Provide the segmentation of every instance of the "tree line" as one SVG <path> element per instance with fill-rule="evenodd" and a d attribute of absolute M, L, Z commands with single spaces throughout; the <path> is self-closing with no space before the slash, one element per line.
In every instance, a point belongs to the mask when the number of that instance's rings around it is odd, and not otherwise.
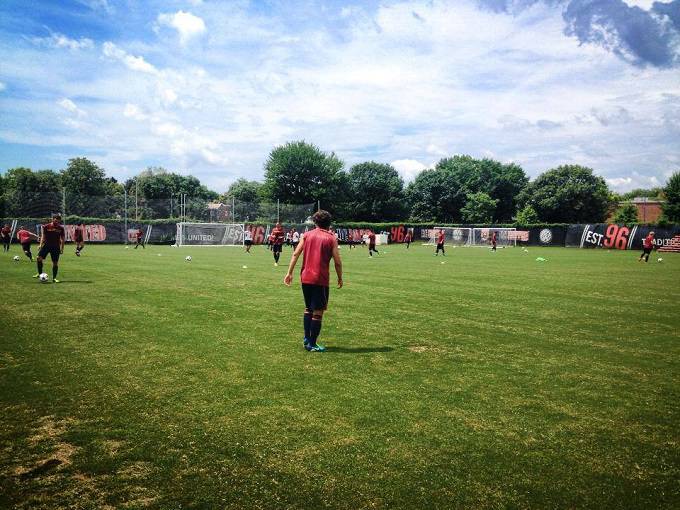
<path fill-rule="evenodd" d="M 150 167 L 122 183 L 106 175 L 105 171 L 87 158 L 73 158 L 61 172 L 15 168 L 0 176 L 0 188 L 7 210 L 13 203 L 37 200 L 35 194 L 64 193 L 68 198 L 70 214 L 79 214 L 79 208 L 93 216 L 93 196 L 110 197 L 118 204 L 125 193 L 147 200 L 160 200 L 185 194 L 200 205 L 212 201 L 228 202 L 233 199 L 254 204 L 278 201 L 289 204 L 306 204 L 318 201 L 339 220 L 375 222 L 400 221 L 447 223 L 569 223 L 602 222 L 614 214 L 617 221 L 629 224 L 638 220 L 633 206 L 620 206 L 621 202 L 636 196 L 660 197 L 665 199 L 664 221 L 680 222 L 680 172 L 674 172 L 664 188 L 638 189 L 621 196 L 612 192 L 603 178 L 589 168 L 577 165 L 563 165 L 546 171 L 532 181 L 516 163 L 505 164 L 489 158 L 478 159 L 464 155 L 441 158 L 433 168 L 422 171 L 407 186 L 393 165 L 371 161 L 358 163 L 345 170 L 345 164 L 333 153 L 328 153 L 311 143 L 296 141 L 272 149 L 265 163 L 263 182 L 239 178 L 221 195 L 209 189 L 195 177 L 176 174 L 160 167 Z M 171 199 L 162 214 L 173 216 Z M 111 213 L 110 199 L 104 208 L 101 214 Z"/>

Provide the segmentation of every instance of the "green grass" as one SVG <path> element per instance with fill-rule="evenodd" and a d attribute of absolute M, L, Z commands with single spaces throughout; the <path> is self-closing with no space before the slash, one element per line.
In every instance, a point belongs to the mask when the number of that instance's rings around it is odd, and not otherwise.
<path fill-rule="evenodd" d="M 664 255 L 664 263 L 638 264 L 635 252 L 565 249 L 506 249 L 494 254 L 485 249 L 449 249 L 446 259 L 432 257 L 432 248 L 391 246 L 382 257 L 370 260 L 365 249 L 343 250 L 346 288 L 333 290 L 320 341 L 329 347 L 327 354 L 307 353 L 301 348 L 302 298 L 298 278 L 290 289 L 282 284 L 286 263 L 273 267 L 270 253 L 257 246 L 249 256 L 239 249 L 147 247 L 146 251 L 88 245 L 79 260 L 68 247 L 60 268 L 61 285 L 36 283 L 30 263 L 10 261 L 18 248 L 0 258 L 1 305 L 0 312 L 0 507 L 31 508 L 601 508 L 679 508 L 680 496 L 680 256 Z"/>

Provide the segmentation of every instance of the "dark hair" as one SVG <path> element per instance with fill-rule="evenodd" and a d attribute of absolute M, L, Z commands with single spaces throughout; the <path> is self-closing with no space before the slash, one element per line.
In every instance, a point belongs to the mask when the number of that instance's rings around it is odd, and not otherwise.
<path fill-rule="evenodd" d="M 61 220 L 62 218 L 60 214 L 54 214 L 53 217 L 53 219 Z"/>
<path fill-rule="evenodd" d="M 319 227 L 326 229 L 330 227 L 332 217 L 328 211 L 323 210 L 319 210 L 312 215 L 312 219 L 315 224 Z"/>

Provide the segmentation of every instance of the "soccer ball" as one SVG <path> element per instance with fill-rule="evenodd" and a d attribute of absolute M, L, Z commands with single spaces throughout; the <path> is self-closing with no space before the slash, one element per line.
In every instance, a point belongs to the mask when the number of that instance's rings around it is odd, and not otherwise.
<path fill-rule="evenodd" d="M 13 260 L 16 262 L 20 261 L 20 257 L 19 256 L 15 256 L 14 255 Z"/>
<path fill-rule="evenodd" d="M 192 259 L 192 257 L 188 255 L 188 256 L 185 257 L 186 262 L 187 261 L 191 261 Z"/>
<path fill-rule="evenodd" d="M 44 283 L 48 281 L 48 277 L 49 278 L 47 273 L 41 273 L 39 276 L 39 280 Z"/>
<path fill-rule="evenodd" d="M 661 257 L 657 259 L 657 263 L 658 261 L 659 263 L 663 261 L 663 257 L 662 259 Z"/>

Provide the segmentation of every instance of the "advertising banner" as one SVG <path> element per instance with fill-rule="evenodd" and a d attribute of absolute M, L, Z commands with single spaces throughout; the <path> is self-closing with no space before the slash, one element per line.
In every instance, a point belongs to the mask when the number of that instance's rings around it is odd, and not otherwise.
<path fill-rule="evenodd" d="M 655 232 L 655 238 L 654 242 L 657 249 L 672 246 L 676 236 L 680 235 L 680 226 L 664 227 L 645 226 L 639 225 L 629 226 L 613 224 L 587 224 L 585 225 L 570 225 L 567 230 L 565 246 L 569 247 L 614 249 L 623 250 L 641 250 L 643 240 L 651 230 Z"/>

